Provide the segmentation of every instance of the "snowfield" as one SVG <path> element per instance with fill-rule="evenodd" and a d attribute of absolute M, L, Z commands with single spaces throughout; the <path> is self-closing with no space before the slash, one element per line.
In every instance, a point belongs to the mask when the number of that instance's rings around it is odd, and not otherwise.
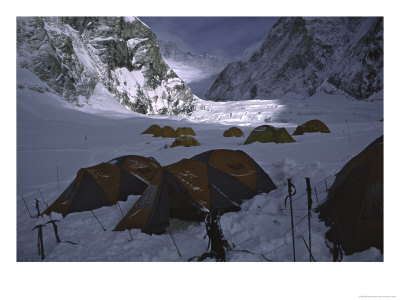
<path fill-rule="evenodd" d="M 259 195 L 243 203 L 241 211 L 222 215 L 221 223 L 226 239 L 234 250 L 227 255 L 227 261 L 265 261 L 264 257 L 274 261 L 292 261 L 290 213 L 284 206 L 284 200 L 287 195 L 287 179 L 291 178 L 297 190 L 294 201 L 296 257 L 298 261 L 309 261 L 309 255 L 303 241 L 302 236 L 308 241 L 306 210 L 305 177 L 309 177 L 313 188 L 313 207 L 317 206 L 327 195 L 326 190 L 333 182 L 335 173 L 341 169 L 345 163 L 383 133 L 383 104 L 382 95 L 376 95 L 367 102 L 359 102 L 341 95 L 318 94 L 307 100 L 260 100 L 225 102 L 199 101 L 198 108 L 188 117 L 151 116 L 134 113 L 121 106 L 103 86 L 97 86 L 94 95 L 79 108 L 62 100 L 28 70 L 18 69 L 17 94 L 17 261 L 40 261 L 37 246 L 37 231 L 31 231 L 34 226 L 49 221 L 49 217 L 31 218 L 22 199 L 22 194 L 32 215 L 36 215 L 34 199 L 39 199 L 41 212 L 56 199 L 75 177 L 80 168 L 95 165 L 122 155 L 133 154 L 153 157 L 164 166 L 211 149 L 240 149 L 254 158 L 269 175 L 278 188 L 270 193 Z M 207 251 L 208 238 L 204 239 L 206 233 L 204 223 L 189 222 L 172 219 L 167 233 L 159 235 L 149 235 L 136 230 L 117 232 L 111 231 L 122 217 L 119 207 L 115 205 L 98 209 L 94 211 L 106 230 L 105 232 L 90 212 L 73 213 L 64 218 L 59 215 L 52 215 L 53 220 L 59 219 L 58 228 L 61 240 L 74 242 L 57 244 L 51 224 L 43 228 L 45 261 L 186 261 Z M 263 124 L 285 127 L 291 135 L 296 126 L 311 119 L 320 119 L 330 128 L 331 134 L 312 133 L 294 137 L 297 143 L 281 144 L 242 144 L 252 129 Z M 174 139 L 155 138 L 139 134 L 152 124 L 169 125 L 175 128 L 185 126 L 193 127 L 201 146 L 187 148 L 183 147 L 169 148 Z M 328 228 L 318 220 L 318 214 L 312 213 L 312 253 L 317 261 L 332 261 L 332 256 L 325 242 L 324 235 Z M 378 249 L 372 248 L 364 252 L 344 257 L 344 261 L 384 261 Z M 223 138 L 222 133 L 231 126 L 240 126 L 246 136 L 241 138 Z M 140 196 L 130 196 L 128 201 L 119 203 L 125 214 Z M 169 233 L 173 236 L 182 256 L 177 251 Z"/>

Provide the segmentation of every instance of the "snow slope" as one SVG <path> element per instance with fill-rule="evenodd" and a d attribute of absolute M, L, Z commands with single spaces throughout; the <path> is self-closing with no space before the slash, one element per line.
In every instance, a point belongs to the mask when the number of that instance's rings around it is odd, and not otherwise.
<path fill-rule="evenodd" d="M 258 195 L 244 203 L 240 212 L 224 214 L 220 220 L 225 236 L 234 250 L 247 250 L 257 254 L 235 251 L 228 254 L 227 261 L 264 261 L 263 255 L 273 261 L 292 261 L 292 251 L 289 211 L 285 209 L 283 202 L 287 194 L 286 178 L 291 178 L 300 196 L 305 192 L 305 177 L 310 177 L 311 183 L 316 189 L 319 202 L 314 198 L 315 206 L 326 196 L 325 177 L 327 186 L 333 182 L 334 174 L 353 156 L 361 151 L 383 132 L 383 101 L 361 103 L 349 98 L 319 94 L 310 99 L 302 101 L 264 100 L 241 101 L 224 103 L 201 101 L 201 106 L 188 117 L 145 116 L 127 110 L 110 96 L 101 86 L 96 87 L 96 91 L 82 109 L 62 100 L 33 74 L 19 68 L 17 95 L 17 261 L 40 261 L 37 251 L 37 232 L 31 230 L 35 225 L 50 220 L 47 218 L 30 218 L 22 198 L 23 194 L 32 215 L 35 210 L 35 198 L 41 200 L 40 209 L 44 209 L 46 205 L 41 197 L 41 193 L 47 204 L 51 203 L 71 182 L 80 168 L 94 165 L 121 155 L 134 154 L 155 157 L 163 166 L 211 149 L 222 148 L 243 150 L 255 159 L 271 177 L 278 189 L 267 194 Z M 55 215 L 60 221 L 58 227 L 61 240 L 77 243 L 77 246 L 69 243 L 56 244 L 52 228 L 48 224 L 44 229 L 44 248 L 46 261 L 185 261 L 206 252 L 208 240 L 204 239 L 205 225 L 201 223 L 172 220 L 168 230 L 173 236 L 183 257 L 179 257 L 169 233 L 151 236 L 131 229 L 132 241 L 129 232 L 111 232 L 122 217 L 118 206 L 99 208 L 94 211 L 106 230 L 102 229 L 90 212 L 73 213 L 63 219 Z M 286 128 L 291 134 L 298 124 L 316 117 L 327 124 L 332 134 L 309 134 L 295 137 L 297 143 L 285 144 L 242 144 L 253 127 L 266 123 Z M 153 123 L 173 126 L 191 126 L 195 131 L 201 146 L 188 148 L 180 147 L 168 148 L 174 139 L 155 138 L 139 134 Z M 301 261 L 308 261 L 308 254 L 301 237 L 307 237 L 306 198 L 296 196 L 294 201 L 296 232 L 296 258 Z M 331 255 L 323 237 L 327 229 L 318 219 L 315 212 L 312 216 L 312 243 L 313 255 L 317 261 L 332 261 Z M 370 249 L 361 253 L 344 257 L 344 261 L 382 261 L 383 257 L 377 249 Z M 241 126 L 245 134 L 244 138 L 223 138 L 221 133 L 231 125 Z M 131 196 L 126 203 L 120 203 L 123 212 L 127 212 L 138 196 Z"/>

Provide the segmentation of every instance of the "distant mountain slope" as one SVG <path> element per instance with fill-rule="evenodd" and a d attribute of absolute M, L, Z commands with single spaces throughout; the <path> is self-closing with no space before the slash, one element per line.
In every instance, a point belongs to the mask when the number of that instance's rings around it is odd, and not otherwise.
<path fill-rule="evenodd" d="M 181 50 L 175 43 L 169 41 L 157 40 L 160 47 L 161 53 L 164 59 L 184 63 L 189 66 L 195 67 L 200 69 L 209 70 L 215 72 L 222 70 L 226 66 L 227 62 L 223 59 L 208 55 L 203 55 L 197 54 L 190 52 Z"/>
<path fill-rule="evenodd" d="M 359 100 L 365 99 L 383 89 L 383 18 L 296 18 L 280 18 L 267 35 L 260 48 L 253 53 L 248 59 L 229 64 L 219 75 L 207 94 L 205 98 L 213 100 L 231 100 L 265 98 L 304 98 L 314 95 L 317 91 L 332 93 L 345 93 Z"/>
<path fill-rule="evenodd" d="M 169 41 L 157 40 L 160 47 L 161 53 L 164 59 L 168 64 L 187 84 L 191 88 L 192 92 L 201 98 L 203 98 L 205 94 L 209 89 L 215 80 L 216 76 L 221 72 L 228 62 L 225 60 L 217 57 L 206 55 L 202 55 L 183 50 L 173 42 Z"/>
<path fill-rule="evenodd" d="M 120 103 L 134 111 L 146 114 L 185 114 L 193 110 L 195 98 L 189 88 L 163 60 L 155 36 L 149 28 L 137 18 L 107 17 L 32 17 L 27 18 L 17 18 L 17 44 L 18 64 L 34 73 L 45 82 L 58 94 L 68 101 L 79 105 L 87 101 L 96 89 L 105 87 Z"/>

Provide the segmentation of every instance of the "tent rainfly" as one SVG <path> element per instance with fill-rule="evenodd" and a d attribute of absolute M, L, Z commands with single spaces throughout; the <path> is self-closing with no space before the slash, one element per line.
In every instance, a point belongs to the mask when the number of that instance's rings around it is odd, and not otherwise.
<path fill-rule="evenodd" d="M 159 134 L 161 130 L 161 127 L 158 125 L 154 124 L 149 127 L 143 132 L 140 134 L 150 134 L 154 135 L 155 134 Z"/>
<path fill-rule="evenodd" d="M 200 144 L 194 137 L 190 136 L 181 136 L 177 138 L 176 138 L 174 142 L 172 143 L 171 148 L 179 146 L 189 147 L 194 146 L 200 146 Z"/>
<path fill-rule="evenodd" d="M 256 142 L 267 143 L 271 142 L 278 143 L 288 143 L 295 142 L 295 141 L 286 130 L 285 128 L 278 128 L 268 125 L 261 125 L 263 126 L 259 126 L 252 130 L 252 131 L 244 143 L 244 144 L 248 144 Z"/>
<path fill-rule="evenodd" d="M 172 127 L 168 126 L 165 126 L 161 128 L 159 132 L 155 132 L 153 136 L 154 137 L 172 138 L 174 138 L 178 137 L 178 135 L 174 129 Z"/>
<path fill-rule="evenodd" d="M 176 131 L 177 134 L 180 135 L 189 135 L 196 136 L 196 134 L 192 128 L 190 127 L 178 127 Z"/>
<path fill-rule="evenodd" d="M 259 193 L 267 193 L 276 187 L 270 178 L 260 166 L 250 157 L 242 151 L 224 150 L 212 150 L 200 154 L 190 159 L 184 159 L 178 162 L 159 169 L 148 187 L 139 199 L 119 223 L 114 230 L 121 231 L 126 229 L 137 228 L 147 233 L 162 233 L 169 224 L 169 218 L 178 218 L 183 220 L 202 221 L 207 213 L 212 209 L 219 207 L 225 212 L 230 211 L 236 211 L 240 209 L 238 205 L 244 200 L 251 198 Z"/>
<path fill-rule="evenodd" d="M 48 215 L 52 212 L 60 213 L 65 217 L 68 213 L 93 210 L 105 206 L 110 206 L 117 203 L 117 201 L 125 201 L 129 195 L 140 195 L 147 187 L 153 176 L 160 167 L 159 163 L 153 159 L 140 156 L 130 155 L 116 158 L 106 163 L 101 163 L 97 165 L 79 170 L 76 177 L 68 187 L 43 213 Z"/>
<path fill-rule="evenodd" d="M 226 137 L 243 137 L 244 135 L 243 131 L 240 128 L 236 127 L 232 127 L 223 132 L 223 136 Z"/>
<path fill-rule="evenodd" d="M 327 200 L 318 207 L 319 217 L 330 228 L 326 234 L 326 238 L 334 244 L 339 244 L 347 255 L 362 251 L 372 247 L 379 248 L 383 254 L 383 135 L 372 143 L 360 153 L 351 159 L 341 170 L 336 176 L 334 183 L 329 190 Z"/>
<path fill-rule="evenodd" d="M 294 132 L 293 135 L 303 135 L 303 133 L 310 132 L 310 133 L 313 132 L 330 133 L 330 131 L 329 129 L 322 121 L 318 120 L 312 120 L 305 122 L 305 123 L 298 126 Z"/>

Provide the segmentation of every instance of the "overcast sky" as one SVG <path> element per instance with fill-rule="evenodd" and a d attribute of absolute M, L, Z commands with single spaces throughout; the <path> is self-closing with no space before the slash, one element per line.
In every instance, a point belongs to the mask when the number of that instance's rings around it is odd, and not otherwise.
<path fill-rule="evenodd" d="M 278 18 L 274 17 L 138 17 L 152 29 L 159 39 L 166 40 L 171 40 L 177 43 L 184 50 L 193 51 L 199 54 L 207 54 L 231 58 L 241 55 L 244 50 L 264 37 Z"/>

